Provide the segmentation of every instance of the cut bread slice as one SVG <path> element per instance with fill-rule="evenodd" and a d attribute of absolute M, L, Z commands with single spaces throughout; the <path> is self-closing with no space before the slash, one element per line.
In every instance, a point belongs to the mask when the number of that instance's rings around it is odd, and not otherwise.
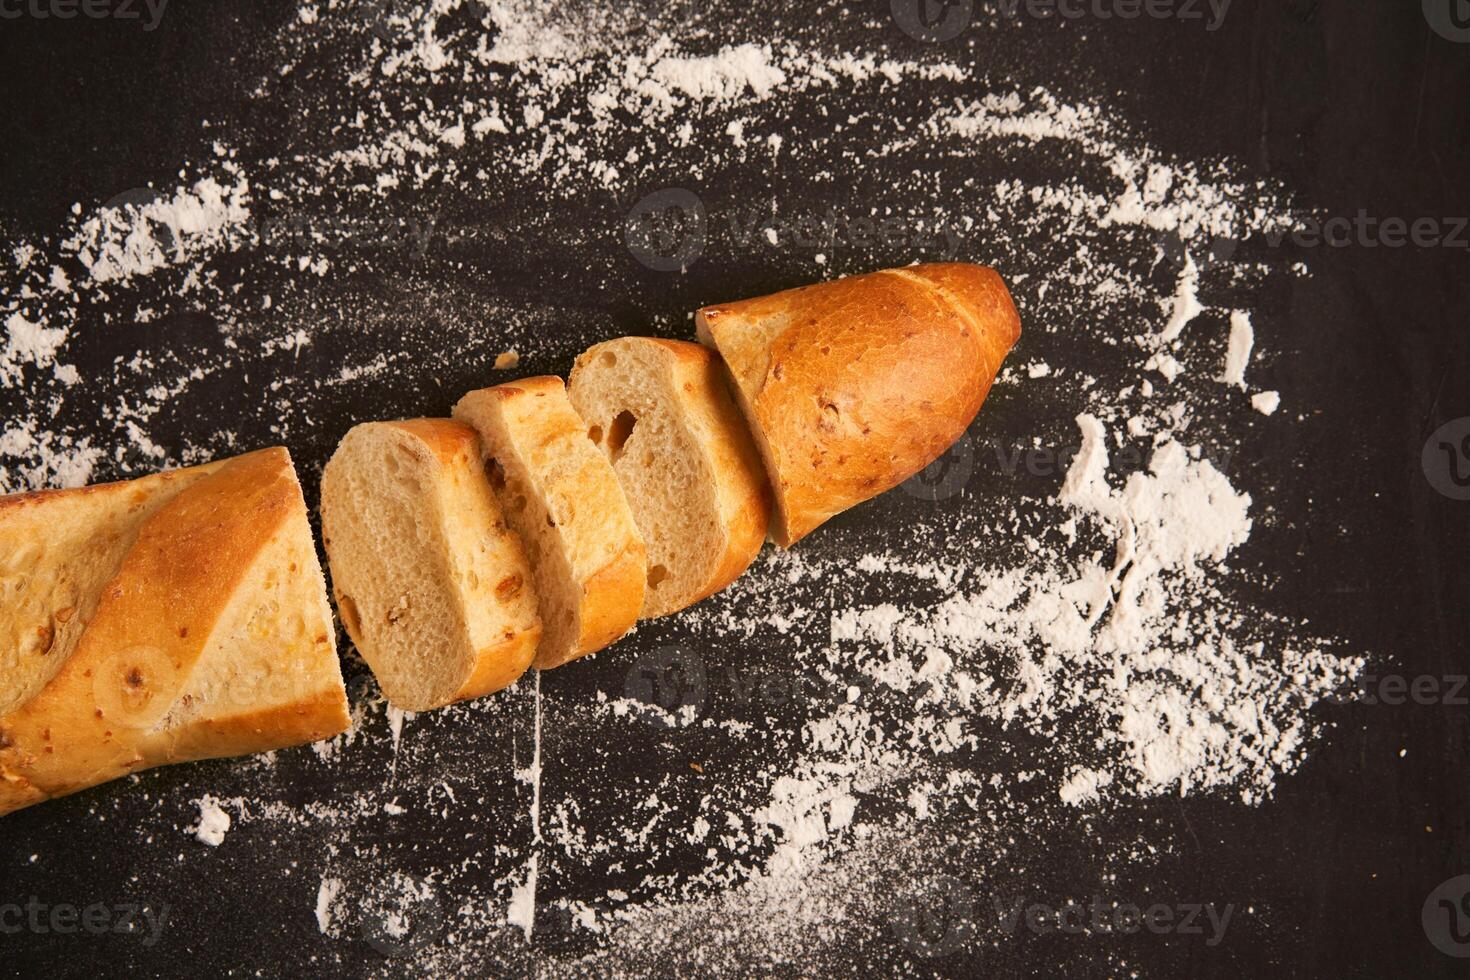
<path fill-rule="evenodd" d="M 473 425 L 480 433 L 487 475 L 503 489 L 507 519 L 525 543 L 541 605 L 544 632 L 534 665 L 542 670 L 552 668 L 605 647 L 633 627 L 644 602 L 646 568 L 646 548 L 611 464 L 588 438 L 588 427 L 572 406 L 559 377 L 534 377 L 468 393 L 454 408 L 453 416 Z"/>
<path fill-rule="evenodd" d="M 321 513 L 334 593 L 344 626 L 373 671 L 386 698 L 397 707 L 416 712 L 496 691 L 514 682 L 530 665 L 542 631 L 522 543 L 505 523 L 500 504 L 482 470 L 478 437 L 470 427 L 445 418 L 358 424 L 344 438 L 323 472 Z"/>
<path fill-rule="evenodd" d="M 724 357 L 770 476 L 776 509 L 770 534 L 786 548 L 835 515 L 898 484 L 931 463 L 963 434 L 983 403 L 1004 357 L 1021 334 L 1019 317 L 1001 277 L 993 269 L 962 263 L 945 263 L 886 270 L 701 309 L 695 314 L 698 337 Z"/>
<path fill-rule="evenodd" d="M 590 439 L 606 453 L 622 486 L 648 550 L 649 573 L 641 617 L 652 618 L 675 612 L 725 587 L 743 572 L 758 553 L 765 538 L 770 512 L 769 489 L 760 458 L 741 413 L 730 395 L 721 361 L 710 350 L 690 342 L 631 337 L 600 343 L 578 357 L 567 387 L 574 407 L 589 424 Z"/>
<path fill-rule="evenodd" d="M 28 564 L 7 566 L 22 579 L 14 606 L 31 623 L 41 609 L 53 664 L 44 678 L 24 662 L 7 674 L 20 679 L 27 694 L 0 718 L 0 814 L 156 765 L 281 748 L 336 735 L 350 724 L 330 616 L 302 494 L 287 452 L 278 448 L 125 484 L 23 495 L 0 500 L 0 541 L 16 546 Z M 97 542 L 92 552 L 74 548 L 78 534 Z"/>

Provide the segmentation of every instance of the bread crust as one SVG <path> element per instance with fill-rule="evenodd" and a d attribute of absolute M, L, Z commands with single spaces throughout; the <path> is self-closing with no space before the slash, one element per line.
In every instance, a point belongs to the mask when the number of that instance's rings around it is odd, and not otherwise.
<path fill-rule="evenodd" d="M 65 664 L 35 696 L 0 720 L 0 812 L 72 792 L 151 766 L 205 757 L 263 751 L 335 735 L 350 723 L 328 621 L 310 655 L 330 657 L 335 689 L 304 692 L 301 700 L 253 718 L 238 715 L 223 725 L 201 720 L 168 732 L 159 728 L 200 660 L 224 614 L 265 547 L 295 519 L 305 531 L 305 506 L 287 451 L 276 447 L 215 464 L 146 518 Z M 32 506 L 54 497 L 29 495 L 9 506 Z"/>
<path fill-rule="evenodd" d="M 570 516 L 562 512 L 552 527 L 580 590 L 575 641 L 563 649 L 552 649 L 544 638 L 533 665 L 539 669 L 551 669 L 605 647 L 635 626 L 646 588 L 646 550 L 612 467 L 587 437 L 587 426 L 572 407 L 560 377 L 536 376 L 468 393 L 456 404 L 452 415 L 478 428 L 487 460 L 509 448 L 499 446 L 489 416 L 494 415 L 515 432 L 516 453 L 551 515 L 571 507 Z"/>
<path fill-rule="evenodd" d="M 777 511 L 770 536 L 786 548 L 833 516 L 902 482 L 937 458 L 964 432 L 982 405 L 1003 359 L 1020 335 L 1020 319 L 999 273 L 985 267 L 958 262 L 880 271 L 698 310 L 695 321 L 700 339 L 723 356 L 771 477 Z"/>

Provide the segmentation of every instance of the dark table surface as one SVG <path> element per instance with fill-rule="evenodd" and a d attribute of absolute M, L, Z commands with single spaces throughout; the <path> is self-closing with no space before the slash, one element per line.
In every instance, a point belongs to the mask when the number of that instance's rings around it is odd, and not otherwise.
<path fill-rule="evenodd" d="M 526 839 L 526 786 L 507 775 L 527 763 L 530 692 L 519 690 L 470 709 L 414 719 L 406 730 L 439 739 L 430 756 L 397 755 L 380 721 L 326 771 L 308 748 L 282 753 L 272 765 L 213 762 L 158 771 L 9 816 L 0 825 L 0 902 L 148 902 L 171 909 L 161 940 L 29 932 L 0 935 L 0 973 L 15 975 L 355 974 L 413 972 L 415 958 L 386 956 L 361 936 L 323 937 L 313 915 L 324 860 L 374 862 L 426 876 L 449 860 L 512 866 Z M 1175 936 L 1015 937 L 925 959 L 875 929 L 867 937 L 770 970 L 787 975 L 859 967 L 878 974 L 1395 977 L 1464 975 L 1466 964 L 1431 945 L 1420 912 L 1435 886 L 1470 869 L 1469 715 L 1463 698 L 1433 704 L 1346 703 L 1321 708 L 1333 725 L 1299 772 L 1281 777 L 1273 799 L 1251 807 L 1217 793 L 1128 801 L 1100 814 L 1053 819 L 1011 865 L 1067 894 L 1095 894 L 1099 870 L 1089 842 L 1115 829 L 1147 827 L 1173 857 L 1132 872 L 1138 893 L 1205 896 L 1247 908 L 1218 947 Z M 286 441 L 297 460 L 310 501 L 333 444 L 355 420 L 444 413 L 461 391 L 484 383 L 495 348 L 464 355 L 467 323 L 502 310 L 543 311 L 530 349 L 535 370 L 564 373 L 582 346 L 619 332 L 687 335 L 686 312 L 703 303 L 804 283 L 820 273 L 789 255 L 713 243 L 683 276 L 666 276 L 630 260 L 618 222 L 636 196 L 555 194 L 524 175 L 497 174 L 494 194 L 412 202 L 491 231 L 415 258 L 384 257 L 368 271 L 317 277 L 238 259 L 247 295 L 275 294 L 281 317 L 309 312 L 325 326 L 309 347 L 220 357 L 224 334 L 205 309 L 159 294 L 162 316 L 145 323 L 78 323 L 67 356 L 88 380 L 138 352 L 170 365 L 217 362 L 223 366 L 148 420 L 147 433 L 172 463 Z M 1470 45 L 1441 37 L 1409 0 L 1237 2 L 1216 32 L 1171 20 L 997 23 L 981 16 L 961 39 L 929 46 L 894 28 L 887 7 L 701 6 L 702 50 L 788 25 L 807 41 L 970 65 L 976 95 L 994 79 L 1102 104 L 1180 159 L 1234 159 L 1239 175 L 1277 182 L 1321 214 L 1449 218 L 1470 213 Z M 1426 437 L 1444 423 L 1470 414 L 1470 249 L 1365 246 L 1313 252 L 1311 274 L 1270 297 L 1282 326 L 1269 337 L 1271 378 L 1311 420 L 1265 430 L 1250 444 L 1246 478 L 1273 485 L 1274 530 L 1253 537 L 1247 561 L 1272 570 L 1270 604 L 1370 658 L 1374 672 L 1447 678 L 1470 673 L 1470 503 L 1435 492 L 1419 462 Z M 175 1 L 151 32 L 121 21 L 22 17 L 0 21 L 0 62 L 7 110 L 0 114 L 0 226 L 7 239 L 43 234 L 129 188 L 171 185 L 183 161 L 205 159 L 221 134 L 257 161 L 313 144 L 296 122 L 314 87 L 339 84 L 308 52 L 275 97 L 251 97 L 280 56 L 271 39 L 297 14 L 286 5 Z M 696 744 L 697 733 L 643 733 L 590 758 L 586 742 L 605 738 L 554 705 L 623 692 L 627 661 L 608 657 L 546 677 L 545 778 L 584 799 L 583 821 L 632 802 L 658 772 L 721 746 Z M 207 855 L 184 830 L 200 793 L 279 800 L 303 812 L 330 791 L 382 785 L 386 769 L 439 765 L 479 799 L 419 800 L 402 819 L 365 818 L 342 832 L 307 821 L 243 823 Z M 840 517 L 805 545 L 826 558 L 861 555 L 876 536 L 947 515 L 919 498 L 892 494 Z M 459 930 L 431 941 L 485 949 L 466 961 L 486 974 L 532 973 L 543 954 L 595 948 L 599 940 L 539 922 L 536 942 Z M 708 200 L 803 195 L 815 208 L 850 191 L 766 168 L 756 160 L 695 177 Z M 117 439 L 114 389 L 84 381 L 59 422 L 72 434 Z M 912 160 L 875 158 L 841 180 L 921 206 L 929 189 L 907 179 Z M 939 821 L 928 866 L 964 870 L 975 842 Z M 321 384 L 369 352 L 392 356 L 393 371 L 362 383 Z M 642 630 L 626 646 L 635 653 L 701 638 L 675 621 Z M 131 449 L 100 459 L 93 480 L 137 475 L 160 463 Z M 1024 390 L 991 396 L 997 420 L 1063 410 L 1026 402 Z M 0 391 L 8 423 L 46 415 L 44 404 L 16 389 Z M 493 860 L 461 853 L 488 818 L 504 850 Z M 844 273 L 920 258 L 878 251 L 843 257 Z M 542 881 L 543 897 L 590 885 L 565 867 Z M 268 387 L 278 377 L 302 389 L 301 407 L 283 412 Z M 671 948 L 659 972 L 692 972 L 690 949 Z M 366 699 L 362 664 L 343 661 L 355 699 Z M 1023 321 L 1046 316 L 1032 291 L 1020 291 Z M 793 111 L 793 132 L 813 124 L 814 97 Z M 1007 493 L 999 476 L 976 492 Z M 854 105 L 833 94 L 834 119 Z"/>

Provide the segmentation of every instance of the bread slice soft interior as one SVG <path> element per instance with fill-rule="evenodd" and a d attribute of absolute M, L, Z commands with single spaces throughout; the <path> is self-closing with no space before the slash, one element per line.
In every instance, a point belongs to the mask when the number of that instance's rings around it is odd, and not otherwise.
<path fill-rule="evenodd" d="M 496 691 L 514 682 L 530 663 L 542 632 L 530 571 L 521 542 L 505 522 L 498 498 L 482 471 L 478 438 L 471 427 L 444 418 L 359 424 L 346 435 L 323 473 L 321 510 L 333 588 L 342 621 L 391 703 L 407 710 L 423 710 Z"/>
<path fill-rule="evenodd" d="M 587 425 L 571 405 L 561 379 L 543 375 L 468 393 L 454 408 L 454 416 L 473 425 L 480 432 L 487 474 L 503 491 L 507 519 L 525 543 L 541 605 L 544 632 L 534 665 L 541 669 L 552 668 L 607 646 L 634 626 L 643 604 L 647 552 L 627 501 L 608 460 L 589 440 Z"/>
<path fill-rule="evenodd" d="M 675 612 L 723 588 L 742 573 L 759 551 L 766 534 L 770 514 L 769 491 L 762 464 L 741 411 L 732 400 L 719 358 L 700 344 L 631 336 L 595 345 L 578 358 L 567 387 L 574 406 L 589 424 L 589 437 L 607 456 L 624 490 L 648 550 L 648 582 L 641 616 L 649 619 Z"/>

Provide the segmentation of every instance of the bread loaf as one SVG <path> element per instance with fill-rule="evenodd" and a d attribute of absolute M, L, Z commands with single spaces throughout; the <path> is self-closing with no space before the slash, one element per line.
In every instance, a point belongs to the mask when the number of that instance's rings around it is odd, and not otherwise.
<path fill-rule="evenodd" d="M 544 631 L 534 664 L 538 669 L 552 668 L 595 651 L 616 640 L 634 625 L 644 602 L 646 550 L 624 494 L 608 461 L 590 440 L 587 425 L 571 405 L 560 378 L 534 377 L 468 393 L 454 408 L 454 416 L 474 426 L 480 435 L 487 473 L 502 492 L 507 520 L 520 535 L 531 563 Z"/>
<path fill-rule="evenodd" d="M 695 316 L 699 339 L 723 355 L 770 476 L 777 508 L 771 537 L 788 547 L 833 516 L 902 482 L 937 458 L 963 433 L 981 406 L 1004 357 L 1020 335 L 1019 318 L 1001 277 L 990 268 L 957 263 L 913 266 L 857 276 L 701 309 Z"/>
<path fill-rule="evenodd" d="M 520 541 L 505 523 L 499 503 L 483 472 L 478 437 L 471 427 L 445 418 L 358 424 L 344 438 L 323 472 L 321 507 L 323 531 L 335 596 L 344 626 L 373 671 L 387 700 L 406 710 L 419 711 L 496 691 L 514 682 L 530 664 L 541 635 L 530 571 Z"/>
<path fill-rule="evenodd" d="M 270 449 L 223 461 L 122 483 L 0 497 L 0 618 L 9 632 L 0 663 L 0 814 L 156 765 L 265 751 L 330 737 L 350 724 L 327 599 L 299 485 L 286 450 Z"/>
<path fill-rule="evenodd" d="M 590 426 L 590 438 L 607 455 L 622 486 L 648 550 L 648 580 L 641 617 L 652 618 L 675 612 L 721 589 L 737 577 L 757 555 L 766 535 L 770 508 L 767 480 L 748 428 L 732 398 L 719 358 L 704 347 L 689 342 L 630 337 L 597 344 L 578 358 L 567 387 L 574 406 Z"/>

